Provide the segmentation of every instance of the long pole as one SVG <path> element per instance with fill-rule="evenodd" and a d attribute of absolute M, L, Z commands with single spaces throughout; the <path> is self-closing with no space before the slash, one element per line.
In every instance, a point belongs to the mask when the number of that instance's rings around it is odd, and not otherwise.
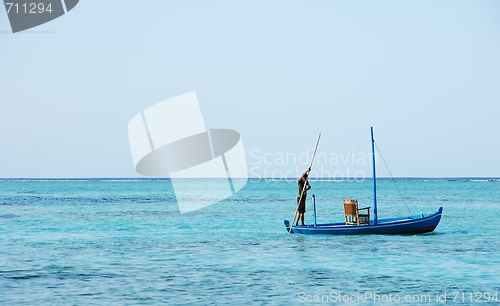
<path fill-rule="evenodd" d="M 302 197 L 303 197 L 307 185 L 308 179 L 309 176 L 308 176 L 303 186 L 300 197 L 299 198 L 295 212 L 293 220 L 289 228 L 289 233 L 291 233 L 292 229 L 294 226 L 296 219 L 298 216 L 298 211 Z M 313 163 L 316 153 L 319 142 L 320 141 L 321 133 L 319 133 L 315 147 L 311 162 L 309 168 L 312 168 Z"/>
<path fill-rule="evenodd" d="M 372 163 L 373 183 L 373 193 L 374 213 L 374 224 L 378 224 L 377 204 L 376 187 L 376 176 L 375 159 L 374 146 L 373 127 L 371 127 L 371 135 L 372 155 Z"/>

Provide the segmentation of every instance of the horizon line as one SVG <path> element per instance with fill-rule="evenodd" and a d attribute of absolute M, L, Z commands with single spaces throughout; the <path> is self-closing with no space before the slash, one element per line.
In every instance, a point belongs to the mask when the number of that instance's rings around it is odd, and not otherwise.
<path fill-rule="evenodd" d="M 25 180 L 34 179 L 32 180 L 41 179 L 55 180 L 62 179 L 100 179 L 104 180 L 108 179 L 121 180 L 133 179 L 150 180 L 160 180 L 164 179 L 168 180 L 172 179 L 169 177 L 0 177 L 0 180 L 16 180 L 27 179 Z M 377 179 L 447 179 L 500 179 L 500 177 L 490 176 L 444 176 L 440 177 L 410 176 L 400 176 L 396 177 L 384 176 L 377 176 Z M 319 177 L 317 178 L 310 178 L 310 180 L 323 180 L 327 179 L 338 180 L 372 180 L 372 177 L 367 177 L 362 179 L 355 177 Z M 286 178 L 264 177 L 253 177 L 245 178 L 231 177 L 231 179 L 238 179 L 259 180 L 263 179 L 270 180 L 295 180 L 298 178 Z M 179 178 L 182 179 L 227 179 L 225 178 Z"/>

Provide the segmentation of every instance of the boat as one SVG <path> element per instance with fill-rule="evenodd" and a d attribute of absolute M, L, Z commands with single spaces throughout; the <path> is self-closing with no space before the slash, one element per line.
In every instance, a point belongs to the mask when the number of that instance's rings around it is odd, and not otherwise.
<path fill-rule="evenodd" d="M 370 218 L 370 207 L 360 208 L 357 207 L 357 201 L 349 199 L 344 200 L 345 222 L 330 223 L 324 224 L 317 224 L 316 219 L 316 198 L 313 194 L 313 205 L 314 211 L 313 215 L 314 223 L 308 225 L 300 226 L 292 226 L 288 220 L 283 220 L 288 233 L 299 234 L 317 234 L 340 235 L 373 234 L 418 234 L 432 232 L 438 225 L 441 219 L 443 207 L 439 207 L 437 211 L 433 213 L 413 215 L 399 217 L 378 219 L 375 159 L 375 154 L 374 149 L 375 143 L 373 135 L 373 127 L 371 127 L 372 157 L 373 187 L 373 219 Z"/>

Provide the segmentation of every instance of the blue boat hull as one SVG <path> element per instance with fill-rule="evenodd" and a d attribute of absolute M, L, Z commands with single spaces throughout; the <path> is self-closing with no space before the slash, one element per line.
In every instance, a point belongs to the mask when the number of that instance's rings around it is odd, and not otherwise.
<path fill-rule="evenodd" d="M 441 206 L 437 212 L 426 215 L 421 215 L 398 218 L 379 219 L 377 224 L 375 225 L 373 219 L 370 224 L 356 225 L 347 225 L 344 223 L 318 224 L 316 226 L 312 225 L 298 226 L 292 227 L 291 233 L 300 234 L 319 234 L 342 235 L 373 234 L 415 234 L 431 232 L 436 228 L 440 221 L 443 209 Z M 290 232 L 290 224 L 288 220 L 284 221 L 287 232 Z"/>

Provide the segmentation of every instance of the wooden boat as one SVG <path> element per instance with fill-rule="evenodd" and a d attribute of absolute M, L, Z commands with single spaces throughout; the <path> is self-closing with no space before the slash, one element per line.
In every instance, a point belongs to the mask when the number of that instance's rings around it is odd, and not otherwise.
<path fill-rule="evenodd" d="M 376 185 L 376 177 L 374 147 L 373 128 L 371 128 L 372 154 L 373 188 L 373 194 L 374 218 L 370 220 L 370 207 L 362 208 L 357 208 L 357 201 L 353 200 L 344 200 L 345 222 L 339 223 L 316 224 L 316 203 L 314 194 L 313 196 L 314 218 L 314 223 L 310 225 L 290 227 L 290 223 L 287 219 L 284 222 L 287 232 L 298 234 L 324 234 L 343 235 L 366 234 L 415 234 L 431 232 L 438 226 L 442 215 L 443 208 L 439 207 L 437 212 L 432 213 L 392 218 L 378 219 Z M 368 211 L 361 214 L 362 210 Z"/>

